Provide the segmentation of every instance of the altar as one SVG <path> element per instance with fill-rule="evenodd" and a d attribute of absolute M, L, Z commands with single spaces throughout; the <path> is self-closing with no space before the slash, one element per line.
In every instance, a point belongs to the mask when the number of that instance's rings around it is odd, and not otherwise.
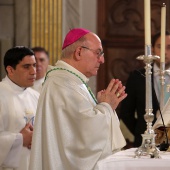
<path fill-rule="evenodd" d="M 121 151 L 120 151 L 98 162 L 98 169 L 101 170 L 170 170 L 170 152 L 161 151 L 160 154 L 161 158 L 159 159 L 155 158 L 151 158 L 148 156 L 142 156 L 139 158 L 134 158 L 135 154 L 135 150 L 138 148 L 133 148 Z"/>

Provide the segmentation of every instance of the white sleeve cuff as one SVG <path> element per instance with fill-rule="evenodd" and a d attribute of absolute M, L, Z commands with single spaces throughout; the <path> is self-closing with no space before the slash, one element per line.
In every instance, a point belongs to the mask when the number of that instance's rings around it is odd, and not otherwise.
<path fill-rule="evenodd" d="M 21 152 L 23 145 L 23 137 L 21 133 L 18 133 L 16 136 L 16 138 L 6 158 L 3 164 L 3 167 L 15 168 L 19 166 L 20 160 Z"/>

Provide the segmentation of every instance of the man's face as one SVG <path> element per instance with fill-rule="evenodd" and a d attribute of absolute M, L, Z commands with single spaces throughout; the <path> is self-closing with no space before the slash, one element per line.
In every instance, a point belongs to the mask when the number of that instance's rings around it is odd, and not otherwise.
<path fill-rule="evenodd" d="M 82 66 L 82 70 L 81 72 L 87 77 L 96 76 L 99 68 L 101 66 L 99 65 L 104 63 L 104 57 L 103 55 L 99 55 L 103 50 L 100 39 L 95 35 L 90 33 L 90 34 L 87 35 L 87 42 L 85 46 L 82 46 L 81 51 L 82 51 L 83 59 Z"/>
<path fill-rule="evenodd" d="M 36 80 L 43 78 L 46 74 L 48 65 L 49 64 L 49 60 L 48 57 L 45 52 L 35 52 L 36 62 Z"/>
<path fill-rule="evenodd" d="M 26 56 L 22 59 L 23 60 L 18 63 L 20 64 L 17 64 L 15 69 L 10 66 L 7 66 L 8 76 L 14 83 L 21 87 L 29 87 L 33 86 L 36 76 L 36 65 L 35 56 L 33 55 L 31 56 Z"/>
<path fill-rule="evenodd" d="M 166 36 L 165 37 L 165 64 L 166 68 L 170 67 L 170 35 Z M 159 37 L 156 42 L 154 47 L 153 48 L 153 52 L 156 56 L 157 55 L 161 57 L 160 55 L 161 51 L 161 38 Z M 159 67 L 160 64 L 160 60 L 159 60 L 154 61 L 158 64 Z"/>

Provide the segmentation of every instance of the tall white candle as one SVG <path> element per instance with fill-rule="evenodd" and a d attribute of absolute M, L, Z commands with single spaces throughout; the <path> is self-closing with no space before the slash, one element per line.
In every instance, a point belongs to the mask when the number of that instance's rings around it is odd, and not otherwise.
<path fill-rule="evenodd" d="M 144 18 L 145 32 L 145 45 L 151 45 L 151 22 L 149 21 L 151 21 L 150 6 L 150 0 L 144 0 Z"/>
<path fill-rule="evenodd" d="M 161 51 L 160 60 L 161 62 L 165 62 L 165 36 L 166 22 L 166 6 L 163 2 L 163 6 L 161 8 Z"/>

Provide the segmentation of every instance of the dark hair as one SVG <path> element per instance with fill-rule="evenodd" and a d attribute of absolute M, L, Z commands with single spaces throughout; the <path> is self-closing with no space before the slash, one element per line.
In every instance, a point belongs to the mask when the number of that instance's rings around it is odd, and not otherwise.
<path fill-rule="evenodd" d="M 30 49 L 26 47 L 22 46 L 18 46 L 14 47 L 10 49 L 5 53 L 4 60 L 4 66 L 6 71 L 6 67 L 9 66 L 14 67 L 12 68 L 16 69 L 16 65 L 21 61 L 22 61 L 23 58 L 28 55 L 30 56 L 34 55 L 34 52 Z"/>
<path fill-rule="evenodd" d="M 161 32 L 159 32 L 155 34 L 152 39 L 152 47 L 154 47 L 157 40 L 161 35 Z M 168 35 L 170 35 L 170 32 L 166 31 L 165 33 L 166 37 Z"/>
<path fill-rule="evenodd" d="M 34 47 L 31 49 L 35 52 L 44 52 L 49 58 L 49 53 L 48 52 L 45 48 L 41 47 Z"/>

